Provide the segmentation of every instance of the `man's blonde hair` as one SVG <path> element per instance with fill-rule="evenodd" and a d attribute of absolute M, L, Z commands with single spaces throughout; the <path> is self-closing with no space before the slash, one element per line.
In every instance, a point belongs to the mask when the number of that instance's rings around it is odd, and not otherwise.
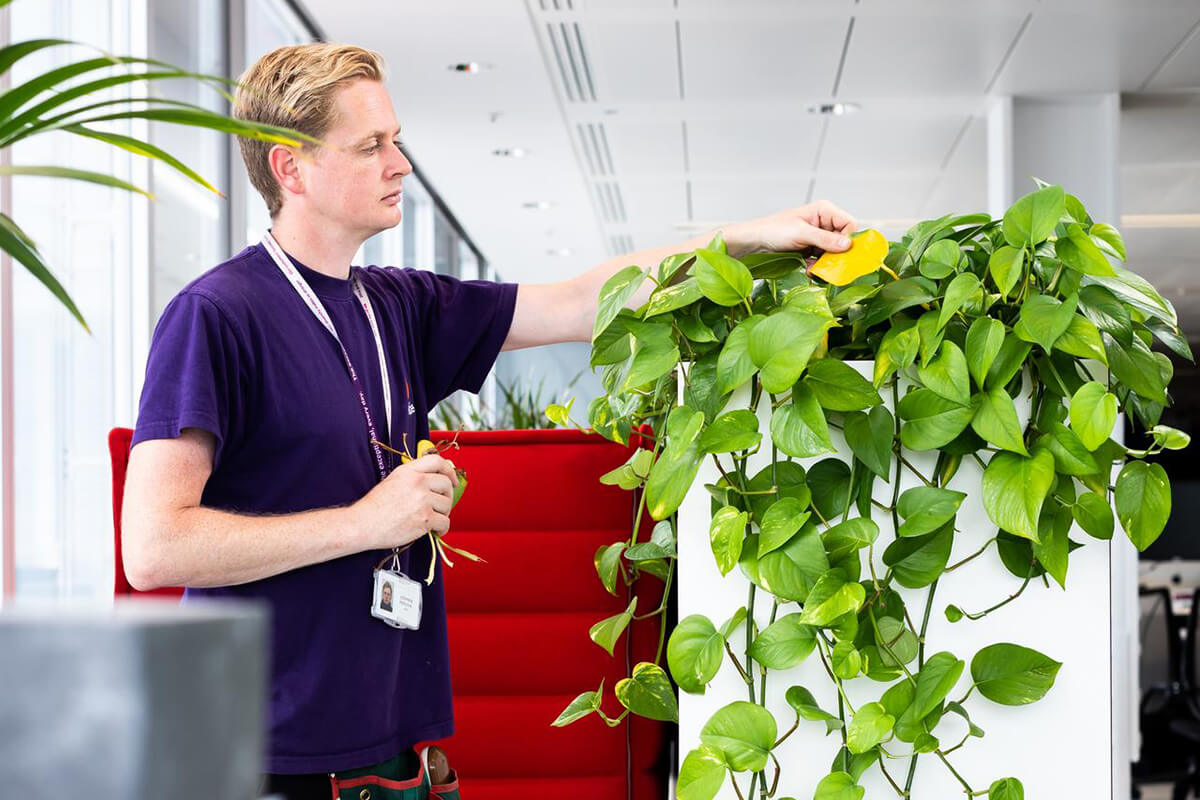
<path fill-rule="evenodd" d="M 281 47 L 261 56 L 241 77 L 234 98 L 234 116 L 238 119 L 291 128 L 320 140 L 337 121 L 334 95 L 341 88 L 358 79 L 381 81 L 385 78 L 383 57 L 376 52 L 350 45 L 326 43 L 315 43 Z M 239 144 L 250 181 L 264 199 L 273 219 L 282 207 L 282 190 L 272 173 L 268 158 L 272 143 L 239 137 Z"/>

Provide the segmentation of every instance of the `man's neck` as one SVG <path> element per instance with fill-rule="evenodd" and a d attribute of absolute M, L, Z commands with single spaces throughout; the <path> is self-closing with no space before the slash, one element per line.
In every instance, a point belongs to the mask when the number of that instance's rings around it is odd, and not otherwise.
<path fill-rule="evenodd" d="M 282 209 L 272 223 L 271 234 L 286 253 L 310 269 L 343 280 L 349 278 L 351 261 L 364 240 L 360 235 L 344 231 L 338 231 L 335 226 L 324 223 L 296 219 Z"/>

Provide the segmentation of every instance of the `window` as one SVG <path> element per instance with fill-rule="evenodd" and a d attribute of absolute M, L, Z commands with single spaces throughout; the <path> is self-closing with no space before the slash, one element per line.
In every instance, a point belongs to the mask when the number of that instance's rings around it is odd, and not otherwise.
<path fill-rule="evenodd" d="M 145 252 L 131 232 L 146 213 L 144 199 L 119 191 L 73 181 L 15 177 L 10 184 L 14 218 L 37 243 L 55 274 L 68 289 L 92 328 L 89 336 L 49 292 L 19 265 L 13 265 L 12 293 L 3 302 L 12 315 L 12 461 L 3 466 L 13 484 L 12 529 L 3 532 L 12 542 L 14 585 L 4 590 L 28 597 L 62 596 L 100 600 L 112 596 L 111 482 L 105 434 L 111 426 L 131 420 L 136 399 L 132 364 L 145 343 Z M 17 41 L 51 36 L 83 41 L 109 52 L 127 53 L 131 46 L 129 15 L 120 0 L 46 0 L 11 5 L 11 39 Z M 11 149 L 14 164 L 54 164 L 107 172 L 145 186 L 144 161 L 137 165 L 121 150 L 65 133 L 35 137 Z M 95 55 L 84 48 L 54 47 L 18 62 L 11 75 L 16 83 L 58 66 Z M 111 130 L 143 135 L 125 125 Z"/>

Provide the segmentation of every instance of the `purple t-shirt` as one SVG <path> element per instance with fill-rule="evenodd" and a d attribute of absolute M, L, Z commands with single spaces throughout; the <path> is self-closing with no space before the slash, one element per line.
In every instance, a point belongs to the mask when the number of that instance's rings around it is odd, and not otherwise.
<path fill-rule="evenodd" d="M 277 514 L 352 504 L 379 481 L 363 414 L 338 345 L 310 311 L 260 244 L 247 249 L 190 283 L 167 305 L 154 334 L 133 442 L 179 436 L 183 427 L 200 427 L 216 436 L 214 467 L 201 498 L 204 506 L 253 514 Z M 370 616 L 374 566 L 387 551 L 367 551 L 239 586 L 187 590 L 186 596 L 265 599 L 272 611 L 269 748 L 266 771 L 280 773 L 324 772 L 360 767 L 392 757 L 415 742 L 452 735 L 453 718 L 441 563 L 433 584 L 424 589 L 422 622 L 418 631 L 397 630 Z M 457 389 L 478 392 L 507 335 L 515 307 L 517 284 L 464 281 L 416 269 L 354 267 L 373 303 L 386 352 L 392 391 L 393 419 L 389 444 L 400 450 L 404 433 L 411 449 L 428 434 L 427 409 Z M 348 281 L 320 274 L 298 263 L 297 268 L 323 302 L 360 377 L 376 426 L 386 427 L 378 358 L 370 328 Z M 400 556 L 405 573 L 421 581 L 431 558 L 425 537 Z"/>

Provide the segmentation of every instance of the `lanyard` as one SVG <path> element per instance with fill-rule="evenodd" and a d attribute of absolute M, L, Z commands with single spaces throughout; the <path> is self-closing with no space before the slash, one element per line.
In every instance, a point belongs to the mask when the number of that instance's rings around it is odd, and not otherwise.
<path fill-rule="evenodd" d="M 316 318 L 335 340 L 341 350 L 349 376 L 358 395 L 366 423 L 380 480 L 386 478 L 388 472 L 382 450 L 375 442 L 380 441 L 359 377 L 326 309 L 269 231 L 263 237 L 263 244 L 275 263 Z M 383 343 L 371 302 L 359 278 L 355 275 L 352 279 L 353 291 L 366 317 L 374 338 L 380 367 L 389 439 L 391 435 L 392 409 L 390 383 Z"/>

